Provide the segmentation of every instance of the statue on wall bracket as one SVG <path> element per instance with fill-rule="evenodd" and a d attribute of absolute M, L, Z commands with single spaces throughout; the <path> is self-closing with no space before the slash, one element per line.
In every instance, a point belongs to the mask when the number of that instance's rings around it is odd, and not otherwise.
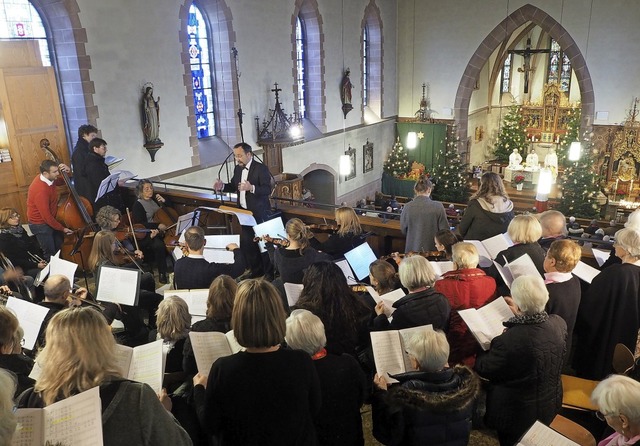
<path fill-rule="evenodd" d="M 155 162 L 155 154 L 164 144 L 159 137 L 159 126 L 160 128 L 159 113 L 160 108 L 159 105 L 160 97 L 154 100 L 153 91 L 153 83 L 146 83 L 143 87 L 143 94 L 141 102 L 141 106 L 142 128 L 145 141 L 144 147 L 146 148 L 150 155 L 152 162 Z"/>
<path fill-rule="evenodd" d="M 350 70 L 351 69 L 347 68 L 344 73 L 341 83 L 340 88 L 340 96 L 342 104 L 342 109 L 345 120 L 348 113 L 353 109 L 352 102 L 352 95 L 351 91 L 353 86 L 350 80 Z"/>

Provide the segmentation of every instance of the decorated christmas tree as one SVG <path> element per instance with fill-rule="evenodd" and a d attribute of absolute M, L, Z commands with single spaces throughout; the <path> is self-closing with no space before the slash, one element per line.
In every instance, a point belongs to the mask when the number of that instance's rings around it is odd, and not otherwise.
<path fill-rule="evenodd" d="M 569 148 L 572 142 L 579 140 L 579 133 L 581 121 L 581 111 L 579 107 L 571 109 L 568 113 L 569 117 L 567 124 L 567 131 L 561 140 L 558 152 L 557 151 L 559 166 L 568 167 L 572 164 L 568 159 Z"/>
<path fill-rule="evenodd" d="M 567 216 L 572 216 L 589 219 L 595 217 L 599 212 L 600 207 L 597 202 L 597 196 L 598 192 L 597 183 L 597 176 L 593 168 L 595 163 L 592 143 L 588 141 L 583 141 L 583 146 L 580 159 L 576 162 L 570 163 L 569 167 L 565 169 L 562 179 L 562 200 L 558 209 Z"/>
<path fill-rule="evenodd" d="M 409 171 L 409 166 L 408 153 L 403 147 L 398 137 L 386 162 L 384 162 L 383 167 L 384 172 L 395 177 L 400 177 L 407 174 Z"/>
<path fill-rule="evenodd" d="M 462 161 L 457 148 L 457 127 L 454 125 L 448 127 L 447 138 L 447 143 L 444 149 L 439 153 L 439 167 L 436 168 L 434 174 L 434 187 L 432 195 L 434 199 L 441 201 L 460 203 L 467 203 L 470 193 L 468 183 L 467 166 Z"/>
<path fill-rule="evenodd" d="M 515 104 L 509 108 L 509 112 L 505 116 L 494 147 L 494 156 L 498 161 L 505 162 L 509 161 L 509 156 L 514 149 L 518 149 L 521 155 L 525 153 L 528 145 L 526 138 L 526 133 L 520 106 Z"/>

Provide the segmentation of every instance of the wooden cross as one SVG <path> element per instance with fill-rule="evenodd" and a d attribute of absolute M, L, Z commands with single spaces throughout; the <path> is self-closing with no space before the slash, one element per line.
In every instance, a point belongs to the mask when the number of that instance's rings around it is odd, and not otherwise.
<path fill-rule="evenodd" d="M 511 50 L 507 53 L 521 55 L 524 59 L 524 64 L 523 68 L 518 68 L 518 72 L 523 72 L 525 77 L 524 80 L 524 93 L 528 93 L 529 81 L 529 72 L 533 71 L 533 68 L 530 67 L 530 59 L 532 54 L 545 53 L 550 53 L 552 49 L 531 49 L 531 38 L 527 38 L 526 44 L 526 48 L 523 50 Z"/>

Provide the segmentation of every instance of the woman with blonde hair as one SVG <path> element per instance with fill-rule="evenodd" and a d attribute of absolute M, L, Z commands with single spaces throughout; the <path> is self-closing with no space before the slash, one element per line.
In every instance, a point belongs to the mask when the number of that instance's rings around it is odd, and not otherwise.
<path fill-rule="evenodd" d="M 214 363 L 208 376 L 199 374 L 194 377 L 194 395 L 201 424 L 216 438 L 220 446 L 258 444 L 288 446 L 312 446 L 317 444 L 313 418 L 319 411 L 321 400 L 318 377 L 310 356 L 303 351 L 282 349 L 286 331 L 286 314 L 277 290 L 269 283 L 262 280 L 249 279 L 239 283 L 231 321 L 237 341 L 247 349 L 233 355 L 220 358 Z"/>
<path fill-rule="evenodd" d="M 335 234 L 330 235 L 325 242 L 318 242 L 316 238 L 311 239 L 312 246 L 317 249 L 330 255 L 334 258 L 338 258 L 343 257 L 345 253 L 360 245 L 364 242 L 363 232 L 357 215 L 351 207 L 343 206 L 336 209 L 335 214 L 335 218 L 338 229 Z"/>
<path fill-rule="evenodd" d="M 122 378 L 116 357 L 116 343 L 103 316 L 92 308 L 80 308 L 62 310 L 52 318 L 47 328 L 47 343 L 37 359 L 42 371 L 35 387 L 24 392 L 20 397 L 19 408 L 41 408 L 95 387 L 99 385 L 102 408 L 103 439 L 105 444 L 167 445 L 190 445 L 191 441 L 186 433 L 162 405 L 154 391 L 146 384 L 130 381 Z"/>
<path fill-rule="evenodd" d="M 409 290 L 409 294 L 396 301 L 393 305 L 395 309 L 391 323 L 384 312 L 384 303 L 380 302 L 375 308 L 376 316 L 373 322 L 374 330 L 400 329 L 432 324 L 434 329 L 447 330 L 451 308 L 445 296 L 436 291 L 433 287 L 436 278 L 436 274 L 426 258 L 416 255 L 407 257 L 400 263 L 399 270 L 400 281 L 405 288 Z"/>
<path fill-rule="evenodd" d="M 282 283 L 292 283 L 301 284 L 306 268 L 310 265 L 316 262 L 331 259 L 329 255 L 318 251 L 310 245 L 311 233 L 304 223 L 299 218 L 293 218 L 288 221 L 285 227 L 286 235 L 290 245 L 286 247 L 276 247 L 273 256 L 275 269 L 279 273 Z"/>
<path fill-rule="evenodd" d="M 496 256 L 495 261 L 503 266 L 508 262 L 512 262 L 525 254 L 528 254 L 542 277 L 544 277 L 544 261 L 546 254 L 543 248 L 539 245 L 538 241 L 541 237 L 542 233 L 542 228 L 538 219 L 532 215 L 517 215 L 509 224 L 507 232 L 514 245 L 502 251 Z"/>
<path fill-rule="evenodd" d="M 422 175 L 416 182 L 414 186 L 415 197 L 412 201 L 404 205 L 400 218 L 400 224 L 402 233 L 406 235 L 405 248 L 405 252 L 415 251 L 413 252 L 435 251 L 434 235 L 440 230 L 449 229 L 449 225 L 443 205 L 440 202 L 434 201 L 430 198 L 433 186 L 428 177 Z"/>
<path fill-rule="evenodd" d="M 491 172 L 485 172 L 481 177 L 479 189 L 470 199 L 459 226 L 458 230 L 465 240 L 483 240 L 505 232 L 509 223 L 514 217 L 514 207 L 505 190 L 502 179 L 498 174 Z"/>
<path fill-rule="evenodd" d="M 207 300 L 206 318 L 193 324 L 190 331 L 199 332 L 217 332 L 226 333 L 231 330 L 231 318 L 237 286 L 236 280 L 227 275 L 220 275 L 211 283 Z M 197 372 L 197 367 L 190 339 L 188 336 L 185 342 L 183 353 L 183 369 L 188 376 L 194 376 Z"/>

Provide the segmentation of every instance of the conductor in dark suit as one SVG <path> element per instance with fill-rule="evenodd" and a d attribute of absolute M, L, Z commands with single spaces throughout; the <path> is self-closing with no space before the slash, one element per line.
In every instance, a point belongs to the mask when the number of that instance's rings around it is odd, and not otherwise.
<path fill-rule="evenodd" d="M 269 197 L 272 191 L 271 176 L 267 167 L 263 164 L 254 160 L 251 146 L 246 143 L 239 143 L 234 146 L 233 151 L 236 165 L 231 182 L 223 183 L 220 179 L 216 179 L 213 188 L 217 191 L 238 193 L 238 203 L 241 208 L 251 211 L 258 224 L 264 222 L 267 218 L 270 207 Z M 253 242 L 254 233 L 251 227 L 243 226 L 241 236 L 241 249 L 245 256 L 251 271 L 251 277 L 261 276 L 264 271 L 258 245 Z"/>

